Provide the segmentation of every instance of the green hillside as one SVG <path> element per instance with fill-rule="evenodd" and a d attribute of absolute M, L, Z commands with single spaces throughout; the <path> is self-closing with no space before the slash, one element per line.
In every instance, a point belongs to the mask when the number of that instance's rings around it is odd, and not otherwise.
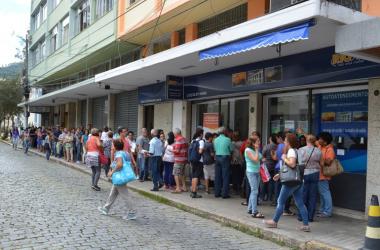
<path fill-rule="evenodd" d="M 20 76 L 23 65 L 22 61 L 18 63 L 12 63 L 8 65 L 0 67 L 0 78 L 3 79 L 16 79 Z"/>

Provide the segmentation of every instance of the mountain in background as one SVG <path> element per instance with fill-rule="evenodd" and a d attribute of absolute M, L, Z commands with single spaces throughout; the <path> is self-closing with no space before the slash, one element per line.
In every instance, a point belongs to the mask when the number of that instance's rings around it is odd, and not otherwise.
<path fill-rule="evenodd" d="M 12 63 L 5 66 L 0 67 L 0 79 L 16 79 L 20 76 L 23 65 L 22 61 L 17 63 Z"/>

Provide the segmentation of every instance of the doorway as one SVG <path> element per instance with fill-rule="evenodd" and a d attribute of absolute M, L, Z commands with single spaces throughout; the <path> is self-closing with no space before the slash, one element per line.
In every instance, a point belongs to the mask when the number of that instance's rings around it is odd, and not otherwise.
<path fill-rule="evenodd" d="M 143 124 L 146 129 L 150 132 L 154 127 L 154 105 L 147 105 L 149 106 L 144 106 L 144 119 Z"/>

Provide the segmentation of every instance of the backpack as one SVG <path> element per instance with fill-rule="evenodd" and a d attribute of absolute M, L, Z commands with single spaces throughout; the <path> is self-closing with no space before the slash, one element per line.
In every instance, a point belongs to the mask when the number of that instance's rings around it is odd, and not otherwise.
<path fill-rule="evenodd" d="M 188 153 L 189 161 L 192 162 L 199 162 L 201 158 L 201 154 L 199 154 L 199 147 L 200 145 L 198 140 L 193 140 L 190 145 L 189 148 Z"/>

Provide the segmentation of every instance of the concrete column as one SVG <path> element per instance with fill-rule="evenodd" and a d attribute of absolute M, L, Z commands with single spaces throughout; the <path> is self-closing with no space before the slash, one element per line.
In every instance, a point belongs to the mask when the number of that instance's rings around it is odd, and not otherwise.
<path fill-rule="evenodd" d="M 144 126 L 144 106 L 142 105 L 138 105 L 138 114 L 137 118 L 138 116 L 137 127 L 138 131 L 136 131 L 136 134 L 139 134 L 141 130 Z"/>
<path fill-rule="evenodd" d="M 69 129 L 75 128 L 76 126 L 76 104 L 74 103 L 70 103 L 66 106 L 68 106 L 68 125 L 67 125 Z"/>
<path fill-rule="evenodd" d="M 376 0 L 362 0 L 362 12 L 368 15 L 375 16 L 379 17 L 380 15 L 380 1 Z"/>
<path fill-rule="evenodd" d="M 81 100 L 80 102 L 79 100 L 75 102 L 75 112 L 76 116 L 75 123 L 75 127 L 77 128 L 81 126 L 81 115 L 82 117 L 81 110 Z"/>
<path fill-rule="evenodd" d="M 86 125 L 84 126 L 88 127 L 90 124 L 90 128 L 92 127 L 93 119 L 93 111 L 92 100 L 91 98 L 87 98 L 87 102 L 86 103 L 87 107 L 86 118 Z"/>
<path fill-rule="evenodd" d="M 171 38 L 171 48 L 178 46 L 179 42 L 179 32 L 175 31 L 173 33 L 172 31 Z"/>
<path fill-rule="evenodd" d="M 191 118 L 191 106 L 190 102 L 184 101 L 174 101 L 173 104 L 173 108 L 172 127 L 173 129 L 178 128 L 180 128 L 184 137 L 188 138 L 190 137 L 191 129 L 191 122 L 190 124 Z"/>
<path fill-rule="evenodd" d="M 185 29 L 185 43 L 190 42 L 198 38 L 198 25 L 197 23 L 194 23 L 187 25 Z"/>
<path fill-rule="evenodd" d="M 154 107 L 154 128 L 159 129 L 163 129 L 165 133 L 166 133 L 172 130 L 173 118 L 173 103 L 171 102 L 167 102 L 165 103 L 155 104 Z"/>
<path fill-rule="evenodd" d="M 248 8 L 247 19 L 250 20 L 257 18 L 261 16 L 264 16 L 269 5 L 269 0 L 248 0 Z"/>
<path fill-rule="evenodd" d="M 368 137 L 367 166 L 366 201 L 366 210 L 369 204 L 370 198 L 372 194 L 380 195 L 380 170 L 379 163 L 380 141 L 380 95 L 376 92 L 380 90 L 380 79 L 374 79 L 369 81 L 368 92 Z"/>
<path fill-rule="evenodd" d="M 65 127 L 66 123 L 65 125 L 65 105 L 63 104 L 64 105 L 60 105 L 59 110 L 59 124 L 61 127 Z"/>
<path fill-rule="evenodd" d="M 108 112 L 107 121 L 107 126 L 110 128 L 114 129 L 114 130 L 118 128 L 115 128 L 115 115 L 116 95 L 114 94 L 108 94 L 108 107 L 107 114 Z"/>
<path fill-rule="evenodd" d="M 262 98 L 260 94 L 258 93 L 251 93 L 249 96 L 249 134 L 253 131 L 261 131 L 261 123 L 262 111 Z"/>

